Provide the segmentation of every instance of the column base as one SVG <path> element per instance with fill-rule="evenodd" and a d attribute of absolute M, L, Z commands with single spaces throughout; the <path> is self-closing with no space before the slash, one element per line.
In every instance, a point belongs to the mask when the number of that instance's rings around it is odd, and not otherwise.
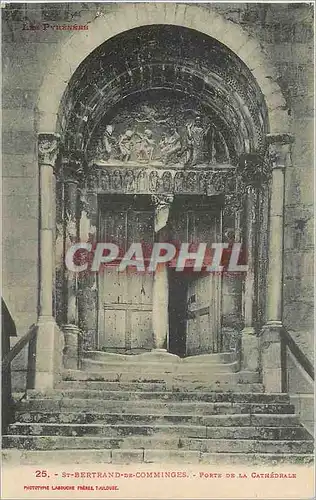
<path fill-rule="evenodd" d="M 63 339 L 54 317 L 43 317 L 38 318 L 38 327 L 36 345 L 35 377 L 34 386 L 35 389 L 40 390 L 52 389 L 61 379 L 62 365 L 62 361 Z"/>
<path fill-rule="evenodd" d="M 241 349 L 241 360 L 242 370 L 253 371 L 259 371 L 260 364 L 259 363 L 259 339 L 253 327 L 246 327 L 241 332 L 242 336 Z"/>
<path fill-rule="evenodd" d="M 265 388 L 266 392 L 274 392 L 278 393 L 282 392 L 282 363 L 281 340 L 282 321 L 270 321 L 263 327 L 261 341 L 262 370 L 263 384 Z"/>
<path fill-rule="evenodd" d="M 64 368 L 77 370 L 79 367 L 79 343 L 81 332 L 77 325 L 73 324 L 67 324 L 62 326 L 62 331 L 64 335 L 64 339 L 65 345 L 63 352 L 63 364 Z"/>

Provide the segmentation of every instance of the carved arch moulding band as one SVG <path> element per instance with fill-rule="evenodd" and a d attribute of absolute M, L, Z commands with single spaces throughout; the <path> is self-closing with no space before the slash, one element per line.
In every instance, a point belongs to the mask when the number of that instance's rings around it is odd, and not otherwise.
<path fill-rule="evenodd" d="M 37 120 L 39 132 L 45 133 L 58 131 L 61 125 L 58 115 L 58 110 L 68 83 L 79 65 L 98 47 L 111 38 L 126 31 L 143 26 L 163 24 L 189 28 L 198 31 L 215 39 L 234 52 L 251 72 L 261 90 L 266 103 L 268 112 L 270 133 L 275 134 L 289 132 L 289 119 L 286 108 L 286 104 L 280 88 L 276 82 L 277 78 L 276 71 L 264 54 L 259 44 L 240 27 L 225 19 L 209 7 L 183 4 L 161 3 L 129 3 L 116 4 L 112 12 L 103 13 L 89 24 L 89 30 L 94 35 L 83 37 L 81 32 L 73 32 L 65 43 L 61 42 L 55 62 L 46 74 L 40 91 L 37 109 Z"/>

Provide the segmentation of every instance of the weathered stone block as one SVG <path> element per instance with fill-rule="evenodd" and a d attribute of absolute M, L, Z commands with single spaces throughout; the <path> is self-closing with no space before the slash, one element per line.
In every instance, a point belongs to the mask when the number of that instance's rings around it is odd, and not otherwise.
<path fill-rule="evenodd" d="M 79 365 L 79 348 L 80 332 L 78 328 L 74 325 L 64 325 L 62 328 L 62 332 L 64 336 L 65 345 L 63 353 L 63 364 L 66 369 L 78 369 Z"/>
<path fill-rule="evenodd" d="M 113 449 L 111 453 L 112 453 L 112 463 L 117 463 L 126 464 L 143 462 L 144 460 L 144 454 L 143 450 L 129 450 Z"/>
<path fill-rule="evenodd" d="M 11 222 L 13 227 L 14 225 L 15 227 L 16 219 L 20 219 L 21 221 L 32 218 L 37 220 L 39 217 L 38 196 L 32 194 L 27 196 L 18 194 L 11 194 L 7 196 L 5 194 L 3 197 L 3 218 L 8 220 L 9 225 Z M 23 179 L 19 179 L 20 184 L 23 185 Z"/>
<path fill-rule="evenodd" d="M 20 288 L 17 286 L 13 286 L 15 287 L 6 288 L 6 299 L 8 304 L 14 304 L 14 310 L 16 315 L 20 312 L 27 312 L 31 313 L 36 310 L 37 306 L 38 297 L 37 296 L 37 291 L 33 286 Z"/>
<path fill-rule="evenodd" d="M 34 116 L 34 112 L 31 110 L 26 108 L 18 109 L 8 109 L 4 108 L 2 112 L 2 118 L 3 128 L 7 131 L 11 130 L 26 131 L 32 130 L 33 126 Z"/>
<path fill-rule="evenodd" d="M 37 97 L 37 91 L 33 89 L 25 89 L 15 88 L 11 86 L 7 88 L 3 87 L 2 94 L 2 108 L 4 109 L 8 108 L 9 109 L 16 109 L 25 108 L 33 110 L 36 103 Z"/>
<path fill-rule="evenodd" d="M 299 206 L 303 203 L 312 206 L 314 198 L 314 192 L 312 184 L 310 181 L 312 175 L 312 164 L 308 165 L 302 165 L 300 169 L 300 165 L 296 164 L 297 166 L 292 168 L 288 168 L 286 172 L 285 181 L 285 202 L 286 206 L 292 205 Z M 288 211 L 286 207 L 286 216 Z"/>
<path fill-rule="evenodd" d="M 165 463 L 174 463 L 172 464 L 188 463 L 190 464 L 199 463 L 200 455 L 200 451 L 191 451 L 187 450 L 183 451 L 179 450 L 180 451 L 174 450 L 144 450 L 144 462 L 149 463 L 155 463 L 159 462 L 164 464 Z"/>
<path fill-rule="evenodd" d="M 294 301 L 290 303 L 284 305 L 284 325 L 288 328 L 299 331 L 304 330 L 313 330 L 314 320 L 314 301 Z"/>
<path fill-rule="evenodd" d="M 304 251 L 306 252 L 298 251 L 286 251 L 284 255 L 284 277 L 300 278 L 305 275 L 313 276 L 314 272 L 314 255 L 312 251 Z"/>
<path fill-rule="evenodd" d="M 294 301 L 298 301 L 304 299 L 308 302 L 310 302 L 310 297 L 313 296 L 314 290 L 314 277 L 309 275 L 303 275 L 299 278 L 285 278 L 284 282 L 283 291 L 283 298 L 285 304 L 289 304 Z"/>
<path fill-rule="evenodd" d="M 263 370 L 262 374 L 263 378 L 263 382 L 265 389 L 266 392 L 281 392 L 282 380 L 282 370 L 279 368 L 266 368 L 266 370 L 263 366 Z"/>
<path fill-rule="evenodd" d="M 27 258 L 14 260 L 9 260 L 5 259 L 6 267 L 6 282 L 8 287 L 13 288 L 19 286 L 24 286 L 28 287 L 34 285 L 34 281 L 33 276 L 37 277 L 37 255 L 32 256 L 27 256 Z"/>
<path fill-rule="evenodd" d="M 242 346 L 242 359 L 241 363 L 244 370 L 254 371 L 258 371 L 259 367 L 259 345 L 260 339 L 256 335 L 252 335 L 248 333 L 244 330 L 242 333 L 242 340 L 241 338 Z"/>
<path fill-rule="evenodd" d="M 8 195 L 14 196 L 18 195 L 23 196 L 34 196 L 32 197 L 38 196 L 38 183 L 36 178 L 32 177 L 27 177 L 22 179 L 22 182 L 20 178 L 12 177 L 7 177 L 3 179 L 3 192 Z M 35 198 L 32 199 L 35 201 Z"/>
<path fill-rule="evenodd" d="M 36 141 L 36 137 L 34 132 L 28 131 L 19 132 L 15 131 L 10 131 L 8 132 L 3 132 L 3 153 L 8 154 L 12 154 L 12 152 L 23 155 L 26 154 L 33 154 Z"/>
<path fill-rule="evenodd" d="M 20 178 L 29 177 L 38 177 L 38 165 L 36 156 L 34 154 L 24 155 L 17 155 L 13 153 L 11 154 L 2 154 L 2 173 L 3 177 L 16 177 Z"/>

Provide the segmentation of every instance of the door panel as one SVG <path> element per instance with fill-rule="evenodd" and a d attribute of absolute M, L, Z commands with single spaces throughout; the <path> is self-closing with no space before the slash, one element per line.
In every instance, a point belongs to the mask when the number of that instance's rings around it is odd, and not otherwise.
<path fill-rule="evenodd" d="M 219 350 L 220 338 L 220 330 L 221 308 L 220 294 L 221 278 L 219 274 L 213 273 L 198 276 L 192 280 L 188 288 L 188 307 L 187 330 L 187 339 L 186 348 L 187 354 L 196 354 L 216 352 Z M 197 244 L 202 242 L 207 243 L 210 248 L 211 244 L 218 241 L 220 232 L 220 214 L 213 211 L 207 211 L 204 209 L 194 211 L 194 237 L 193 241 Z"/>
<path fill-rule="evenodd" d="M 147 349 L 151 349 L 153 346 L 152 321 L 152 309 L 151 304 L 149 307 L 142 310 L 139 309 L 132 311 L 131 318 L 131 345 L 132 349 L 139 348 Z"/>
<path fill-rule="evenodd" d="M 205 353 L 217 352 L 220 348 L 221 299 L 221 276 L 218 274 L 202 272 L 196 272 L 192 269 L 185 269 L 185 280 L 187 288 L 185 351 L 186 355 L 193 355 Z M 190 251 L 195 252 L 199 243 L 206 243 L 211 250 L 211 244 L 221 240 L 221 211 L 219 206 L 214 206 L 213 200 L 190 197 L 190 199 L 180 199 L 174 209 L 171 222 L 172 234 L 172 239 L 183 243 L 187 242 L 192 244 Z"/>
<path fill-rule="evenodd" d="M 118 272 L 118 265 L 114 266 L 104 266 L 103 271 L 98 276 L 99 307 L 98 322 L 98 345 L 100 349 L 107 349 L 120 351 L 134 349 L 151 349 L 153 340 L 152 327 L 152 294 L 153 278 L 152 274 L 138 272 L 135 267 L 129 267 L 123 272 Z M 120 199 L 119 201 L 113 200 L 101 205 L 99 221 L 99 242 L 112 242 L 119 245 L 121 258 L 132 243 L 141 243 L 148 246 L 153 244 L 153 210 L 139 200 Z"/>
<path fill-rule="evenodd" d="M 100 334 L 100 347 L 119 348 L 125 348 L 125 333 L 126 315 L 126 311 L 124 310 L 117 311 L 112 309 L 104 309 L 104 328 L 101 336 Z"/>

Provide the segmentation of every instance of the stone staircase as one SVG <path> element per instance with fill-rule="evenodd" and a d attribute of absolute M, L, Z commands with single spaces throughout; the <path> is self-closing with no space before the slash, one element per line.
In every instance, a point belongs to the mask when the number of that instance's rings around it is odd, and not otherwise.
<path fill-rule="evenodd" d="M 255 464 L 284 462 L 307 463 L 313 461 L 313 439 L 300 423 L 287 394 L 266 394 L 257 373 L 239 371 L 239 364 L 234 354 L 227 353 L 199 356 L 182 359 L 164 352 L 157 352 L 131 356 L 89 351 L 82 361 L 82 370 L 69 370 L 64 373 L 64 379 L 55 390 L 41 392 L 29 390 L 24 398 L 15 405 L 15 422 L 10 425 L 7 435 L 3 436 L 4 459 L 17 459 L 26 464 L 53 463 L 129 463 L 133 462 L 158 463 L 204 463 L 209 464 L 246 463 Z"/>

